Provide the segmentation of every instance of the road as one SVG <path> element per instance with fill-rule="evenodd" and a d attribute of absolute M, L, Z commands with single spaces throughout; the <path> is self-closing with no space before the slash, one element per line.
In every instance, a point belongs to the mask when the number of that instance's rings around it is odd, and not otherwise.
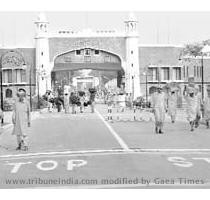
<path fill-rule="evenodd" d="M 154 134 L 153 122 L 126 121 L 115 121 L 111 124 L 104 119 L 105 115 L 104 106 L 97 106 L 97 111 L 93 114 L 88 110 L 84 113 L 75 115 L 60 113 L 43 113 L 32 122 L 32 127 L 30 133 L 30 148 L 28 152 L 19 151 L 15 151 L 16 143 L 15 139 L 11 134 L 11 129 L 6 130 L 1 136 L 0 163 L 1 174 L 0 175 L 0 188 L 41 188 L 45 187 L 58 188 L 210 188 L 210 148 L 210 132 L 203 127 L 201 127 L 193 133 L 189 132 L 186 122 L 177 122 L 175 126 L 168 122 L 165 124 L 165 134 L 161 135 Z"/>

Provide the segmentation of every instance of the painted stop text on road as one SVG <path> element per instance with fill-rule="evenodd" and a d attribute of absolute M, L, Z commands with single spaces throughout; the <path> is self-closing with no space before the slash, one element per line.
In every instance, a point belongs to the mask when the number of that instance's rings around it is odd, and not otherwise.
<path fill-rule="evenodd" d="M 206 164 L 207 165 L 210 167 L 210 157 L 197 157 L 187 158 L 181 157 L 177 157 L 173 156 L 175 157 L 168 157 L 167 160 L 174 165 L 179 167 L 188 168 L 192 167 L 196 165 Z"/>
<path fill-rule="evenodd" d="M 48 171 L 52 171 L 60 167 L 63 167 L 63 162 L 62 165 L 57 161 L 55 160 L 42 160 L 44 161 L 34 162 L 29 161 L 25 162 L 21 162 L 23 161 L 17 162 L 12 162 L 6 161 L 5 164 L 10 173 L 14 174 L 20 172 L 20 171 L 22 172 L 29 167 L 31 167 L 37 170 L 46 172 Z M 85 160 L 66 160 L 65 163 L 64 168 L 65 166 L 65 170 L 70 171 L 76 170 L 76 169 L 84 166 L 87 165 L 87 161 Z"/>

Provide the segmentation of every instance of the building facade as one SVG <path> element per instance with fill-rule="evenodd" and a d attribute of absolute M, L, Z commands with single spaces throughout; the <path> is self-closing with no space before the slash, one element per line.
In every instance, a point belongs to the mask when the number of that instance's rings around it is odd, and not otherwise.
<path fill-rule="evenodd" d="M 36 35 L 35 39 L 36 49 L 36 78 L 39 85 L 39 89 L 36 93 L 44 94 L 48 90 L 52 90 L 55 81 L 52 78 L 52 73 L 54 73 L 54 78 L 56 73 L 60 71 L 66 71 L 71 76 L 71 72 L 77 70 L 86 69 L 110 71 L 113 70 L 122 75 L 121 80 L 124 80 L 125 89 L 126 93 L 132 93 L 134 98 L 141 96 L 140 85 L 139 66 L 138 47 L 137 21 L 133 15 L 131 14 L 125 24 L 125 32 L 121 33 L 113 31 L 97 31 L 85 30 L 80 32 L 66 31 L 59 31 L 56 33 L 50 33 L 48 27 L 49 23 L 44 15 L 40 14 L 37 21 L 35 22 L 36 28 Z M 71 77 L 67 78 L 71 80 Z"/>
<path fill-rule="evenodd" d="M 88 29 L 77 32 L 71 31 L 61 31 L 53 32 L 49 31 L 49 23 L 44 14 L 40 14 L 35 22 L 35 46 L 30 48 L 19 47 L 11 48 L 4 48 L 0 49 L 1 63 L 2 70 L 3 94 L 5 101 L 9 101 L 15 96 L 18 89 L 23 88 L 32 96 L 41 95 L 45 94 L 46 90 L 53 90 L 58 86 L 71 85 L 82 70 L 91 71 L 87 76 L 92 77 L 96 76 L 106 85 L 111 85 L 115 84 L 119 87 L 124 86 L 126 93 L 132 94 L 134 99 L 139 96 L 145 96 L 151 94 L 151 88 L 158 85 L 164 86 L 168 83 L 174 82 L 180 86 L 182 92 L 190 77 L 194 77 L 194 82 L 201 87 L 201 77 L 202 71 L 201 58 L 197 57 L 182 57 L 182 53 L 184 46 L 170 45 L 143 45 L 139 44 L 139 35 L 137 31 L 137 26 L 138 22 L 133 14 L 130 14 L 128 18 L 125 22 L 125 32 L 107 31 L 93 31 Z M 210 83 L 210 57 L 203 57 L 204 75 L 204 88 Z"/>

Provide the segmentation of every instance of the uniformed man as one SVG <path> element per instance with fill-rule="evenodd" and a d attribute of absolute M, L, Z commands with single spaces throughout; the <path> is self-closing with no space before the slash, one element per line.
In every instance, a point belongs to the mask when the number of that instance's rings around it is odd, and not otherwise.
<path fill-rule="evenodd" d="M 165 119 L 165 114 L 167 110 L 166 96 L 161 87 L 162 86 L 158 86 L 156 91 L 152 94 L 151 101 L 151 107 L 152 107 L 155 118 L 155 130 L 156 134 L 163 134 L 163 127 Z"/>
<path fill-rule="evenodd" d="M 97 91 L 95 88 L 91 88 L 89 89 L 90 95 L 90 99 L 89 100 L 91 108 L 91 112 L 94 113 L 95 111 L 95 99 Z"/>
<path fill-rule="evenodd" d="M 113 100 L 114 95 L 110 92 L 109 92 L 107 96 L 107 100 L 108 110 L 108 118 L 107 116 L 108 121 L 112 122 L 113 118 L 112 117 L 112 113 L 114 101 Z"/>
<path fill-rule="evenodd" d="M 12 135 L 16 135 L 17 139 L 18 147 L 15 149 L 18 150 L 22 150 L 27 151 L 28 149 L 28 135 L 29 129 L 31 122 L 31 118 L 30 107 L 28 102 L 26 98 L 26 91 L 23 89 L 19 89 L 18 93 L 17 94 L 18 99 L 16 101 L 14 105 L 14 109 L 12 117 L 12 121 L 14 125 L 13 128 Z"/>
<path fill-rule="evenodd" d="M 202 96 L 200 91 L 199 90 L 198 86 L 195 86 L 195 95 L 197 102 L 197 110 L 195 123 L 195 127 L 196 129 L 199 125 L 202 114 L 201 109 L 203 106 Z"/>
<path fill-rule="evenodd" d="M 176 118 L 177 104 L 177 93 L 175 88 L 171 88 L 171 89 L 168 95 L 168 114 L 169 114 L 171 118 L 171 122 L 174 123 L 175 123 Z"/>
<path fill-rule="evenodd" d="M 191 86 L 189 86 L 185 88 L 184 93 L 184 97 L 186 102 L 186 106 L 187 120 L 189 121 L 190 125 L 191 131 L 195 131 L 194 130 L 196 119 L 198 107 L 198 99 L 195 94 L 195 88 Z"/>

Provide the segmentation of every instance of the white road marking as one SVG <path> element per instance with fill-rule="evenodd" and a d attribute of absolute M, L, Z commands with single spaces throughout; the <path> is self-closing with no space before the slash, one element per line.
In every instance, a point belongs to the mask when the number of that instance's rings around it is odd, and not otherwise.
<path fill-rule="evenodd" d="M 103 116 L 96 110 L 95 111 L 98 116 L 103 122 L 105 125 L 109 130 L 114 137 L 123 149 L 127 151 L 131 151 L 130 150 L 128 146 L 123 140 L 116 132 L 108 123 L 109 122 L 106 122 Z"/>
<path fill-rule="evenodd" d="M 76 155 L 76 156 L 80 155 L 84 155 L 90 153 L 94 153 L 99 154 L 97 153 L 114 152 L 124 152 L 124 150 L 97 150 L 81 151 L 73 151 L 67 150 L 69 151 L 65 151 L 49 152 L 38 152 L 32 153 L 18 154 L 2 155 L 1 154 L 0 159 L 15 158 L 26 158 L 43 156 L 47 157 L 49 156 L 53 156 L 58 155 L 56 156 L 62 155 L 66 156 L 67 155 Z"/>
<path fill-rule="evenodd" d="M 7 160 L 12 160 L 36 158 L 63 157 L 67 157 L 86 156 L 97 156 L 114 155 L 125 154 L 123 155 L 130 154 L 141 154 L 160 155 L 158 154 L 165 155 L 172 155 L 177 154 L 181 155 L 198 154 L 210 154 L 210 149 L 204 149 L 207 151 L 196 151 L 196 149 L 187 149 L 190 151 L 180 151 L 176 149 L 172 149 L 169 151 L 166 149 L 143 149 L 136 151 L 138 150 L 131 150 L 127 151 L 122 149 L 112 149 L 110 150 L 98 150 L 78 151 L 69 151 L 71 150 L 52 152 L 38 152 L 21 154 L 3 155 L 0 156 L 0 161 Z"/>

